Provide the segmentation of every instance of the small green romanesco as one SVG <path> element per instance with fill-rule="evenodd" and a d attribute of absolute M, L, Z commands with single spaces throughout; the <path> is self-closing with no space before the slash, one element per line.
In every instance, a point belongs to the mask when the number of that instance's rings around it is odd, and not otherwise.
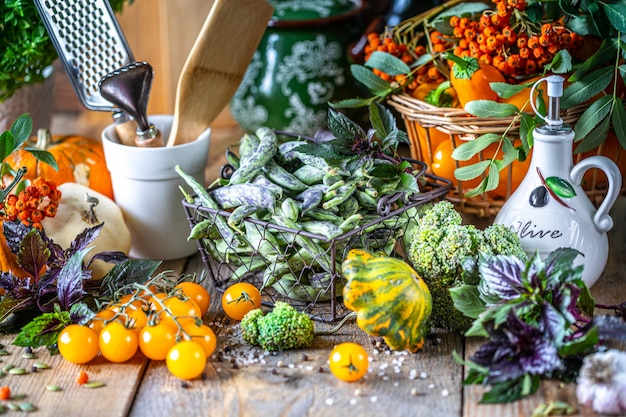
<path fill-rule="evenodd" d="M 457 332 L 463 332 L 469 328 L 473 320 L 460 313 L 454 306 L 449 289 L 463 283 L 463 264 L 469 257 L 477 261 L 480 254 L 499 254 L 516 256 L 526 262 L 527 257 L 521 246 L 519 239 L 511 230 L 502 225 L 493 225 L 481 230 L 472 225 L 463 225 L 460 213 L 455 210 L 453 204 L 447 201 L 441 201 L 433 205 L 424 213 L 410 233 L 408 253 L 408 260 L 418 274 L 423 277 L 432 295 L 433 305 L 431 320 L 433 326 Z"/>
<path fill-rule="evenodd" d="M 279 351 L 299 348 L 310 347 L 314 338 L 314 325 L 312 319 L 305 313 L 299 312 L 292 306 L 285 302 L 277 301 L 274 306 L 273 310 L 266 314 L 260 309 L 253 310 L 246 314 L 241 321 L 242 336 L 244 340 L 252 345 L 259 346 L 268 351 Z"/>

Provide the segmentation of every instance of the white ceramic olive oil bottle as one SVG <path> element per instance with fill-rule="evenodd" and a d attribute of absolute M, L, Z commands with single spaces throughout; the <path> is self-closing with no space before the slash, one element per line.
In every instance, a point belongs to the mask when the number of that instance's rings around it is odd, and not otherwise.
<path fill-rule="evenodd" d="M 584 264 L 583 279 L 588 287 L 592 286 L 603 272 L 608 256 L 608 241 L 607 232 L 614 226 L 609 211 L 618 197 L 622 181 L 620 171 L 613 161 L 603 156 L 593 156 L 582 160 L 574 166 L 572 152 L 575 133 L 571 127 L 564 124 L 560 116 L 560 99 L 563 93 L 563 77 L 552 75 L 537 81 L 531 90 L 531 104 L 535 112 L 546 123 L 535 128 L 533 132 L 534 145 L 531 161 L 527 174 L 517 189 L 502 207 L 494 221 L 507 226 L 519 235 L 524 251 L 530 256 L 537 252 L 543 257 L 557 248 L 566 247 L 575 248 L 583 254 L 577 258 L 577 264 Z M 609 184 L 606 196 L 597 211 L 581 187 L 584 172 L 592 168 L 598 168 L 606 174 Z M 545 81 L 549 100 L 546 116 L 540 115 L 534 104 L 534 93 L 537 86 Z"/>

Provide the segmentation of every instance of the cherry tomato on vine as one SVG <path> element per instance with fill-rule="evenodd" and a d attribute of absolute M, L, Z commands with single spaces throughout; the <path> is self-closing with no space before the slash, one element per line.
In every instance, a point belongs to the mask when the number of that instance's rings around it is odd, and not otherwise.
<path fill-rule="evenodd" d="M 178 329 L 166 323 L 161 323 L 146 326 L 139 332 L 139 348 L 144 355 L 150 359 L 155 360 L 165 360 L 169 349 L 175 345 Z"/>
<path fill-rule="evenodd" d="M 183 332 L 191 338 L 190 340 L 198 344 L 203 348 L 207 358 L 210 357 L 215 350 L 216 346 L 216 336 L 212 329 L 208 326 L 203 324 L 199 325 L 195 323 L 191 323 L 183 326 Z"/>
<path fill-rule="evenodd" d="M 244 282 L 240 282 L 232 285 L 226 289 L 222 296 L 222 306 L 225 313 L 234 320 L 240 320 L 250 311 L 261 307 L 261 295 L 259 290 L 252 284 Z"/>
<path fill-rule="evenodd" d="M 99 335 L 107 320 L 111 320 L 116 314 L 113 310 L 108 309 L 104 309 L 96 313 L 94 317 L 89 321 L 88 327 L 95 331 Z"/>
<path fill-rule="evenodd" d="M 178 284 L 174 288 L 174 290 L 181 290 L 183 294 L 193 300 L 197 304 L 200 309 L 202 316 L 208 311 L 210 303 L 210 295 L 207 289 L 198 283 L 186 281 Z"/>
<path fill-rule="evenodd" d="M 368 355 L 364 348 L 359 344 L 351 342 L 346 342 L 335 346 L 331 352 L 329 358 L 330 363 L 329 367 L 335 377 L 343 381 L 351 382 L 356 381 L 363 377 L 367 371 L 369 364 Z"/>
<path fill-rule="evenodd" d="M 206 355 L 202 346 L 192 341 L 187 340 L 175 344 L 168 352 L 166 360 L 166 364 L 169 371 L 176 377 L 187 380 L 196 378 L 202 374 L 206 366 Z"/>
<path fill-rule="evenodd" d="M 76 324 L 70 324 L 61 331 L 58 337 L 58 345 L 59 351 L 63 358 L 72 363 L 81 364 L 87 363 L 97 356 L 99 348 L 98 335 L 95 331 L 88 327 Z"/>
<path fill-rule="evenodd" d="M 108 360 L 117 363 L 125 362 L 134 356 L 138 349 L 138 335 L 135 330 L 127 328 L 124 324 L 114 321 L 107 324 L 102 330 L 99 337 L 99 346 L 101 354 Z"/>
<path fill-rule="evenodd" d="M 173 326 L 177 326 L 172 315 L 176 317 L 176 320 L 180 326 L 185 326 L 186 324 L 195 322 L 197 319 L 201 319 L 202 315 L 199 307 L 194 301 L 188 298 L 186 299 L 182 299 L 175 296 L 167 299 L 163 302 L 164 307 L 172 314 L 165 311 L 161 311 L 159 316 L 161 321 L 169 324 Z"/>

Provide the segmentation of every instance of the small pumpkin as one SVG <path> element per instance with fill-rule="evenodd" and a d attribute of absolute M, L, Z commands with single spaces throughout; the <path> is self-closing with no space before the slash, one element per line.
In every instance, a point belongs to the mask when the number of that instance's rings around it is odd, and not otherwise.
<path fill-rule="evenodd" d="M 106 196 L 81 184 L 68 182 L 57 186 L 62 195 L 55 217 L 42 219 L 42 225 L 46 235 L 63 248 L 68 248 L 77 235 L 87 228 L 92 227 L 105 222 L 99 234 L 92 244 L 94 248 L 85 256 L 85 262 L 89 262 L 95 253 L 110 251 L 119 251 L 129 254 L 131 243 L 130 231 L 125 222 L 122 211 L 116 203 Z M 100 260 L 95 260 L 90 266 L 93 279 L 101 279 L 114 265 Z"/>
<path fill-rule="evenodd" d="M 347 281 L 343 290 L 343 300 L 346 307 L 357 313 L 357 325 L 364 331 L 373 336 L 381 336 L 392 350 L 408 350 L 415 353 L 423 347 L 425 339 L 430 329 L 429 320 L 432 309 L 432 300 L 430 292 L 423 279 L 404 261 L 381 253 L 373 253 L 363 249 L 351 249 L 342 264 L 342 273 Z"/>
<path fill-rule="evenodd" d="M 5 161 L 14 172 L 21 167 L 26 167 L 27 171 L 23 179 L 33 180 L 39 176 L 53 181 L 58 185 L 69 182 L 75 182 L 86 186 L 112 199 L 114 199 L 110 174 L 107 168 L 103 148 L 101 142 L 79 135 L 52 135 L 46 129 L 40 129 L 37 136 L 24 143 L 23 147 L 33 148 L 50 152 L 55 159 L 59 167 L 58 171 L 51 166 L 38 160 L 30 153 L 23 149 L 18 150 L 7 157 Z M 13 179 L 13 175 L 5 175 L 4 180 L 5 186 Z"/>

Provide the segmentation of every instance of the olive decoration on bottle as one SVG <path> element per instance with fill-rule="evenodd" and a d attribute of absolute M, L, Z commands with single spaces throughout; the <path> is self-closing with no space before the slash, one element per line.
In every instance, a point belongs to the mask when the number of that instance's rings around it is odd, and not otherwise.
<path fill-rule="evenodd" d="M 548 202 L 549 198 L 549 193 L 546 187 L 541 185 L 534 189 L 531 193 L 529 197 L 529 202 L 531 206 L 536 207 L 541 207 L 545 206 Z"/>

